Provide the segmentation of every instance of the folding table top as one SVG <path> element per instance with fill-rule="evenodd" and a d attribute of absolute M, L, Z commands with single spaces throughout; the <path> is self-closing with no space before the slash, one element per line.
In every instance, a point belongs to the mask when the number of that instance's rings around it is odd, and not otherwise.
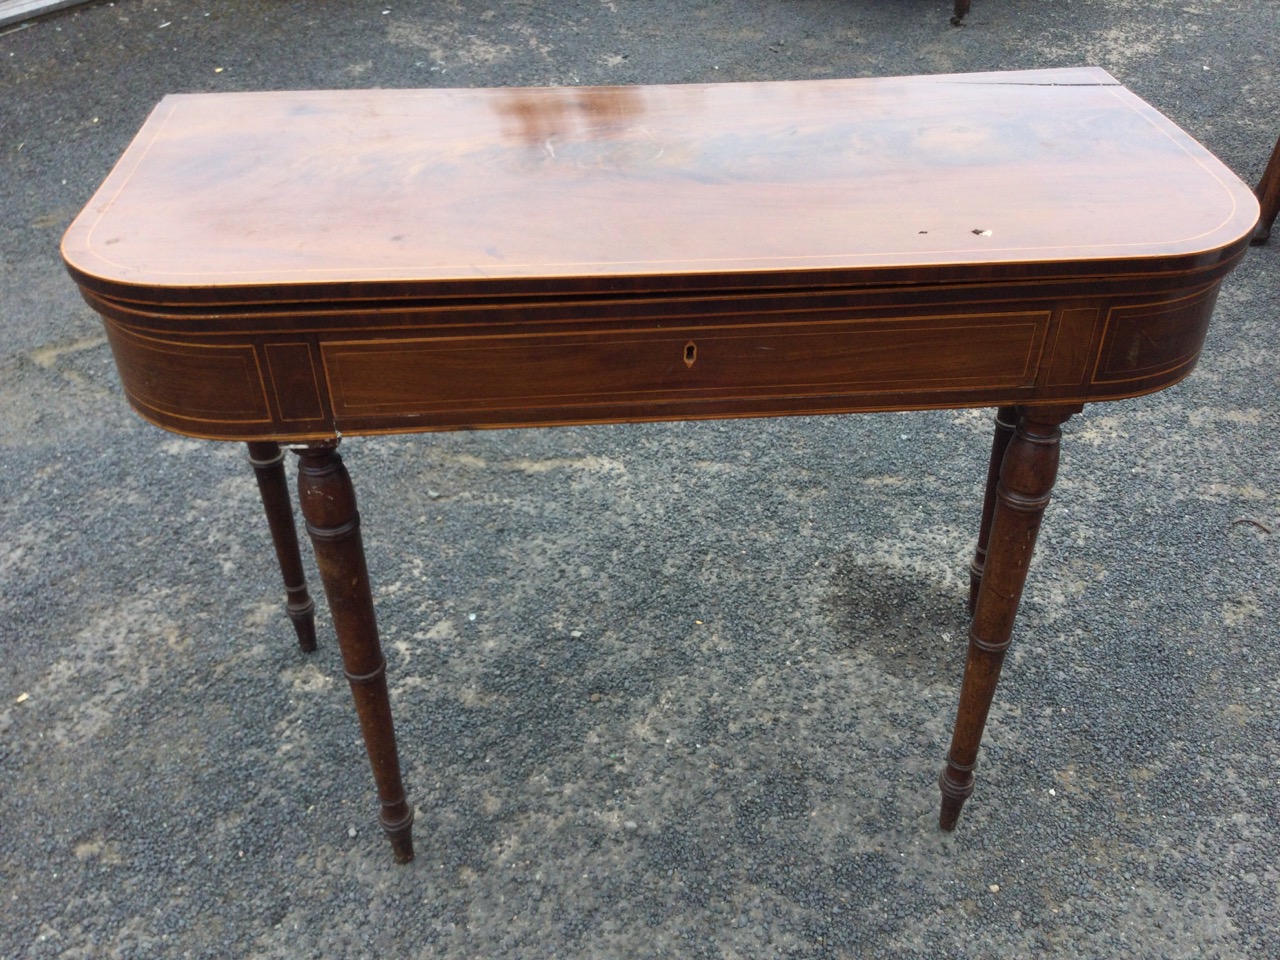
<path fill-rule="evenodd" d="M 176 95 L 165 97 L 64 239 L 63 254 L 78 283 L 106 297 L 161 304 L 298 302 L 334 298 L 548 294 L 563 291 L 682 290 L 952 280 L 1173 271 L 1205 267 L 1238 253 L 1258 215 L 1252 191 L 1183 131 L 1098 68 L 941 76 L 677 86 L 325 91 Z"/>

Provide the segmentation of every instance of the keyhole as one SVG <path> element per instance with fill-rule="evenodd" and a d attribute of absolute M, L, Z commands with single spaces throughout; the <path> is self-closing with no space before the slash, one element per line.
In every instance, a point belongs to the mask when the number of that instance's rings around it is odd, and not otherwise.
<path fill-rule="evenodd" d="M 689 341 L 685 347 L 684 356 L 684 360 L 686 367 L 691 368 L 696 361 L 697 351 L 696 345 L 693 341 Z"/>

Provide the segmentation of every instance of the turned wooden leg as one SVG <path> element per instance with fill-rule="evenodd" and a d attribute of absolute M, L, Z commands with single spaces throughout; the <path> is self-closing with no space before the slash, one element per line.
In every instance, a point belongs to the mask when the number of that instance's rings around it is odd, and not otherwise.
<path fill-rule="evenodd" d="M 1261 244 L 1267 241 L 1280 208 L 1280 140 L 1278 140 L 1256 190 L 1261 208 L 1260 219 L 1252 239 L 1252 243 Z"/>
<path fill-rule="evenodd" d="M 982 735 L 1011 634 L 1040 523 L 1055 480 L 1059 457 L 1060 425 L 1081 407 L 1019 407 L 1017 426 L 1003 458 L 999 476 L 988 551 L 970 631 L 969 648 L 952 742 L 940 780 L 942 801 L 939 825 L 944 830 L 954 830 L 963 803 L 973 791 L 973 772 Z"/>
<path fill-rule="evenodd" d="M 316 651 L 316 635 L 314 617 L 314 604 L 308 592 L 283 464 L 284 453 L 276 442 L 248 442 L 249 460 L 254 469 L 285 586 L 288 612 L 296 631 L 300 648 L 305 652 Z"/>
<path fill-rule="evenodd" d="M 336 449 L 337 440 L 295 450 L 299 456 L 299 499 L 318 564 L 381 803 L 380 822 L 390 841 L 396 862 L 407 863 L 414 857 L 411 832 L 413 813 L 405 798 L 388 695 L 383 654 L 380 645 L 360 529 L 355 494 L 350 478 Z"/>
<path fill-rule="evenodd" d="M 970 568 L 970 587 L 968 611 L 972 615 L 976 607 L 977 597 L 983 574 L 996 498 L 996 491 L 1003 459 L 1016 425 L 1017 412 L 1014 406 L 1003 406 L 998 408 L 995 419 L 995 426 L 983 504 L 976 552 Z"/>
<path fill-rule="evenodd" d="M 951 23 L 956 26 L 960 26 L 961 20 L 968 14 L 970 7 L 970 0 L 955 0 L 953 10 L 953 15 L 951 19 Z"/>

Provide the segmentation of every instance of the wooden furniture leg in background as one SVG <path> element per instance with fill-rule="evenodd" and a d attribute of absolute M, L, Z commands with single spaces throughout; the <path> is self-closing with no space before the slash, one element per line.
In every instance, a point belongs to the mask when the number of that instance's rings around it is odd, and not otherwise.
<path fill-rule="evenodd" d="M 1252 238 L 1252 244 L 1262 244 L 1268 240 L 1275 220 L 1280 209 L 1280 139 L 1278 139 L 1256 191 L 1261 208 L 1261 213 L 1258 225 Z"/>
<path fill-rule="evenodd" d="M 962 19 L 968 14 L 970 7 L 970 0 L 955 0 L 953 10 L 953 15 L 951 19 L 951 23 L 956 26 L 960 26 Z"/>
<path fill-rule="evenodd" d="M 299 459 L 298 487 L 300 504 L 315 552 L 336 632 L 381 803 L 380 822 L 391 843 L 396 863 L 406 863 L 413 859 L 412 831 L 413 812 L 405 800 L 385 674 L 386 664 L 381 651 L 354 490 L 334 440 L 297 449 Z"/>
<path fill-rule="evenodd" d="M 1002 406 L 997 409 L 994 432 L 976 550 L 970 569 L 970 590 L 967 608 L 971 616 L 975 611 L 979 589 L 983 574 L 996 498 L 996 493 L 1003 459 L 1017 422 L 1017 409 L 1012 406 Z"/>
<path fill-rule="evenodd" d="M 969 645 L 955 728 L 946 764 L 939 779 L 942 797 L 939 825 L 944 830 L 953 830 L 965 801 L 974 789 L 973 772 L 981 739 L 1006 652 L 1043 513 L 1049 501 L 1058 466 L 1061 425 L 1081 407 L 1030 407 L 1017 407 L 1018 422 L 1003 459 L 998 480 L 988 551 L 970 631 Z"/>
<path fill-rule="evenodd" d="M 314 604 L 308 592 L 283 462 L 285 455 L 277 443 L 269 441 L 247 443 L 249 462 L 253 466 L 285 586 L 288 612 L 296 631 L 300 648 L 305 652 L 316 651 L 316 635 L 314 617 Z"/>

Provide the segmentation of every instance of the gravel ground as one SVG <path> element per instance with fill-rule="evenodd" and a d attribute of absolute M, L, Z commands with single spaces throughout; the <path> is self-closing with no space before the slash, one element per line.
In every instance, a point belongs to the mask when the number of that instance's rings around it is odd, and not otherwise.
<path fill-rule="evenodd" d="M 1144 400 L 1092 407 L 1066 428 L 1063 466 L 982 754 L 977 791 L 953 836 L 936 830 L 937 785 L 964 657 L 966 575 L 989 439 L 989 413 L 977 411 L 355 439 L 343 447 L 359 491 L 410 796 L 419 809 L 417 861 L 397 868 L 375 824 L 372 788 L 327 618 L 315 656 L 296 651 L 251 473 L 238 446 L 194 442 L 147 427 L 125 407 L 100 327 L 60 268 L 56 242 L 157 100 L 167 91 L 721 81 L 1101 65 L 1175 119 L 1252 183 L 1280 132 L 1276 0 L 976 0 L 966 27 L 949 26 L 950 0 L 561 0 L 555 3 L 114 2 L 81 6 L 0 34 L 0 452 L 0 957 L 1278 957 L 1280 720 L 1277 268 L 1280 244 L 1254 249 L 1224 288 L 1201 367 L 1185 384 Z"/>

